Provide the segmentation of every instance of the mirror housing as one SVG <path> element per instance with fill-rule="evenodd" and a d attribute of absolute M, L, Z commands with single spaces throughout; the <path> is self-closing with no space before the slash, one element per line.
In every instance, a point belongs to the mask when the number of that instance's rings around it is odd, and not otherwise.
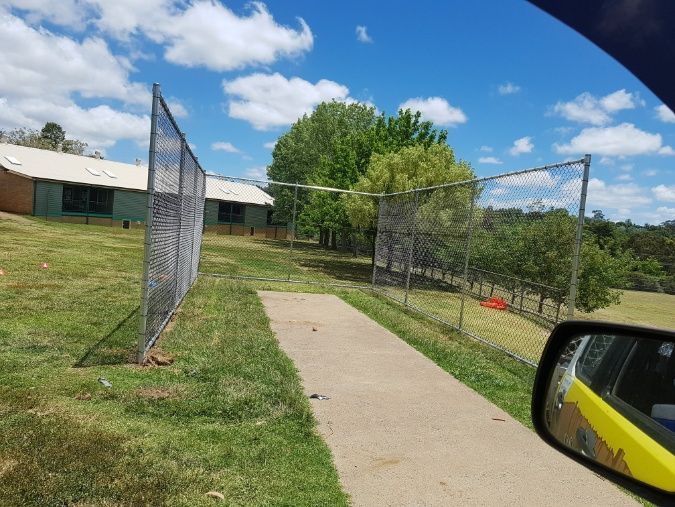
<path fill-rule="evenodd" d="M 571 384 L 578 381 L 575 376 L 579 359 L 585 353 L 582 349 L 594 339 L 602 338 L 611 341 L 618 337 L 633 343 L 650 344 L 658 348 L 655 342 L 667 342 L 673 359 L 669 367 L 675 364 L 675 354 L 670 343 L 675 342 L 675 332 L 644 327 L 592 321 L 566 321 L 557 325 L 551 334 L 543 352 L 536 374 L 531 404 L 533 425 L 538 435 L 552 447 L 601 476 L 659 505 L 675 505 L 675 482 L 669 492 L 621 473 L 621 466 L 610 467 L 600 462 L 593 450 L 597 438 L 602 439 L 592 427 L 595 422 L 586 420 L 577 405 L 564 402 Z M 571 423 L 556 435 L 556 417 L 560 417 L 564 405 L 570 405 L 567 412 L 574 411 L 577 420 L 586 422 L 573 429 Z M 621 361 L 628 362 L 624 355 L 622 360 L 609 359 L 609 364 L 613 367 L 616 384 L 621 376 L 615 372 L 622 368 Z M 607 388 L 595 398 L 597 404 L 605 404 L 605 397 L 611 398 Z M 608 403 L 603 412 L 606 418 L 615 413 Z M 576 349 L 570 347 L 571 342 L 577 344 Z M 665 431 L 670 442 L 670 435 L 666 426 Z M 570 436 L 566 432 L 576 429 Z M 674 439 L 675 430 L 671 429 Z M 624 465 L 623 459 L 618 459 Z M 617 457 L 613 456 L 616 463 Z"/>

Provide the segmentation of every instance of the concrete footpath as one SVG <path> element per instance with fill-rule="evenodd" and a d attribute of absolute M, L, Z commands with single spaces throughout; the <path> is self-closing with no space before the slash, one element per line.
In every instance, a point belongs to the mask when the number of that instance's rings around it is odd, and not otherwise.
<path fill-rule="evenodd" d="M 609 483 L 548 447 L 536 435 L 391 333 L 335 296 L 327 295 L 259 291 L 260 296 L 282 348 L 298 367 L 306 394 L 318 393 L 330 396 L 330 401 L 310 400 L 320 432 L 330 448 L 344 488 L 357 506 L 394 505 L 408 506 L 472 504 L 557 505 L 637 505 L 634 501 Z"/>

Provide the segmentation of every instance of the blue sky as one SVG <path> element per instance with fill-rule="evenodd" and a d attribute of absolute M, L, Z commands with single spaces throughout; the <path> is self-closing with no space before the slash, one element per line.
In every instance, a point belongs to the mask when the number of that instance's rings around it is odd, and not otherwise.
<path fill-rule="evenodd" d="M 205 169 L 226 174 L 260 176 L 271 161 L 271 145 L 297 116 L 330 98 L 368 102 L 391 115 L 403 104 L 420 109 L 425 116 L 449 130 L 449 144 L 483 176 L 593 154 L 588 209 L 602 208 L 610 218 L 655 223 L 675 218 L 675 116 L 629 72 L 582 37 L 523 1 L 387 2 L 386 6 L 365 2 L 273 1 L 265 4 L 171 0 L 90 0 L 32 1 L 0 0 L 3 23 L 0 46 L 13 49 L 0 54 L 0 128 L 39 127 L 46 121 L 59 121 L 67 132 L 104 151 L 107 158 L 132 162 L 136 156 L 146 161 L 151 82 L 158 81 Z"/>

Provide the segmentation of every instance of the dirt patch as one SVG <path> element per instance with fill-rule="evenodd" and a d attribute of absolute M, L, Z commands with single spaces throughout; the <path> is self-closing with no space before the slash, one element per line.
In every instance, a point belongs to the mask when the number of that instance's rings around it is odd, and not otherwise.
<path fill-rule="evenodd" d="M 142 398 L 154 400 L 159 400 L 177 397 L 178 392 L 176 388 L 149 387 L 151 388 L 141 388 L 136 391 L 136 395 Z"/>
<path fill-rule="evenodd" d="M 176 360 L 173 356 L 155 347 L 148 352 L 146 356 L 145 363 L 143 363 L 147 366 L 167 366 L 172 364 Z"/>
<path fill-rule="evenodd" d="M 8 459 L 0 459 L 0 478 L 8 472 L 9 472 L 18 464 L 18 460 Z"/>
<path fill-rule="evenodd" d="M 0 211 L 0 220 L 7 220 L 26 225 L 31 225 L 35 222 L 23 216 Z"/>

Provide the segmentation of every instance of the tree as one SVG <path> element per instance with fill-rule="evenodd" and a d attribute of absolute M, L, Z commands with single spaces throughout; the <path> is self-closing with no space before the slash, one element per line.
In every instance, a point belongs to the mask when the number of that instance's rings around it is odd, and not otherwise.
<path fill-rule="evenodd" d="M 52 150 L 56 150 L 59 146 L 63 146 L 63 142 L 65 141 L 66 137 L 65 138 L 66 133 L 60 125 L 54 122 L 47 122 L 44 126 L 41 131 L 41 137 Z"/>
<path fill-rule="evenodd" d="M 65 132 L 61 126 L 53 122 L 47 122 L 41 131 L 25 128 L 19 128 L 8 131 L 0 131 L 0 134 L 5 141 L 10 144 L 54 151 L 58 150 L 60 144 L 62 152 L 78 155 L 83 155 L 88 143 L 74 139 L 65 139 Z"/>
<path fill-rule="evenodd" d="M 436 143 L 426 147 L 422 144 L 412 145 L 395 152 L 384 154 L 373 154 L 366 172 L 353 187 L 358 191 L 378 194 L 398 192 L 471 179 L 475 177 L 471 166 L 466 162 L 456 160 L 452 149 L 445 144 Z M 377 201 L 367 196 L 349 195 L 343 198 L 347 209 L 347 213 L 353 226 L 373 227 L 377 219 Z M 430 203 L 427 208 L 437 206 L 442 200 L 439 192 L 436 197 L 426 196 Z M 452 200 L 447 200 L 444 206 L 449 207 Z"/>

